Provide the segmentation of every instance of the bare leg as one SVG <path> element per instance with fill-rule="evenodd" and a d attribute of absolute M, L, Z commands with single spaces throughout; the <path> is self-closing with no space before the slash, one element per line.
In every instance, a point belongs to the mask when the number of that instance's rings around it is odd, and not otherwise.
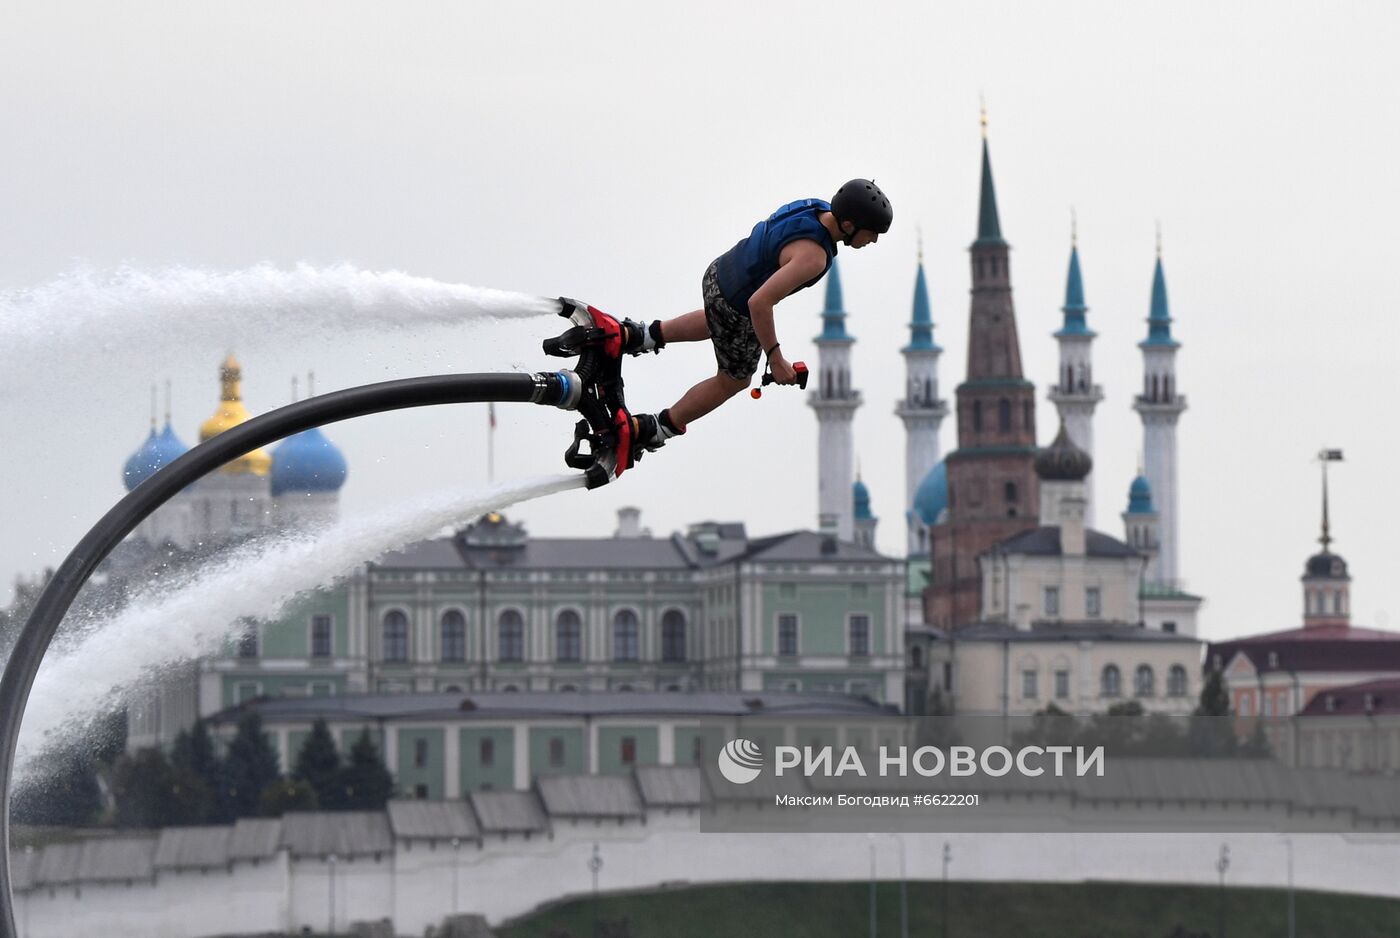
<path fill-rule="evenodd" d="M 701 341 L 711 337 L 703 309 L 690 312 L 661 323 L 661 334 L 666 343 Z"/>
<path fill-rule="evenodd" d="M 717 408 L 730 398 L 749 385 L 750 378 L 736 379 L 722 372 L 700 382 L 690 389 L 670 410 L 670 418 L 679 428 L 685 428 L 692 421 L 704 416 Z M 677 321 L 688 317 L 680 317 Z M 666 335 L 664 327 L 662 335 Z"/>

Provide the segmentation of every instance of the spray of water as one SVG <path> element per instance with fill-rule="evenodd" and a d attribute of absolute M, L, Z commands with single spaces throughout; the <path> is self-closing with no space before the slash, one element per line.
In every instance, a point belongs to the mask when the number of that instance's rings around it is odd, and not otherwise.
<path fill-rule="evenodd" d="M 301 263 L 288 271 L 265 264 L 241 271 L 219 272 L 179 266 L 148 272 L 127 267 L 105 272 L 81 267 L 48 284 L 0 295 L 0 369 L 79 345 L 128 360 L 140 360 L 154 349 L 219 348 L 236 338 L 244 347 L 263 336 L 281 343 L 357 331 L 377 332 L 486 319 L 505 319 L 548 315 L 558 311 L 557 299 L 444 282 L 394 271 L 366 271 L 347 264 L 319 268 Z"/>
<path fill-rule="evenodd" d="M 296 595 L 346 576 L 360 563 L 477 518 L 485 511 L 584 486 L 582 473 L 533 478 L 472 491 L 447 491 L 402 502 L 376 515 L 333 525 L 315 534 L 293 535 L 238 550 L 195 571 L 174 588 L 138 598 L 112 619 L 83 630 L 84 638 L 48 657 L 37 676 L 23 722 L 16 762 L 16 776 L 24 782 L 46 742 L 58 739 L 93 716 L 122 702 L 123 692 L 149 681 L 162 668 L 217 652 L 246 618 L 273 619 Z"/>

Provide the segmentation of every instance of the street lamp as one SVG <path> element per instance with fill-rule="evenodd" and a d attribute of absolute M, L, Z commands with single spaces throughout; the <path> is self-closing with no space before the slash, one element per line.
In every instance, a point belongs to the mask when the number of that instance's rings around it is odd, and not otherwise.
<path fill-rule="evenodd" d="M 23 932 L 24 938 L 30 938 L 31 934 L 30 927 L 30 907 L 32 903 L 32 891 L 25 896 L 23 923 Z M 24 852 L 26 856 L 26 865 L 30 872 L 31 884 L 35 878 L 32 857 L 35 848 L 31 843 L 24 846 Z"/>
<path fill-rule="evenodd" d="M 1216 866 L 1219 876 L 1220 890 L 1218 912 L 1218 931 L 1221 938 L 1225 938 L 1226 933 L 1225 910 L 1225 874 L 1230 864 L 1228 844 L 1222 843 Z"/>
<path fill-rule="evenodd" d="M 1288 938 L 1296 938 L 1294 867 L 1293 842 L 1291 837 L 1285 837 L 1284 842 L 1287 849 L 1288 867 Z"/>
<path fill-rule="evenodd" d="M 907 891 L 907 879 L 906 854 L 904 842 L 898 834 L 892 832 L 888 833 L 895 841 L 899 848 L 900 868 L 900 910 L 901 938 L 908 938 Z"/>
<path fill-rule="evenodd" d="M 870 857 L 870 881 L 869 904 L 869 938 L 877 938 L 877 907 L 876 884 L 876 851 L 874 835 L 867 833 Z"/>
<path fill-rule="evenodd" d="M 338 856 L 333 853 L 328 856 L 329 874 L 329 889 L 328 930 L 329 935 L 334 938 L 335 932 L 335 874 Z"/>
<path fill-rule="evenodd" d="M 598 902 L 598 881 L 599 873 L 603 866 L 603 860 L 600 855 L 598 843 L 594 843 L 592 855 L 586 864 L 592 876 L 592 906 L 593 920 L 592 933 L 595 938 L 599 931 Z"/>
<path fill-rule="evenodd" d="M 453 851 L 452 878 L 452 912 L 453 916 L 457 915 L 459 911 L 458 893 L 459 887 L 459 876 L 460 838 L 454 837 L 451 841 Z"/>
<path fill-rule="evenodd" d="M 942 879 L 943 883 L 942 894 L 942 938 L 949 938 L 949 927 L 948 923 L 949 911 L 949 883 L 948 874 L 952 856 L 951 843 L 945 841 L 943 849 Z"/>

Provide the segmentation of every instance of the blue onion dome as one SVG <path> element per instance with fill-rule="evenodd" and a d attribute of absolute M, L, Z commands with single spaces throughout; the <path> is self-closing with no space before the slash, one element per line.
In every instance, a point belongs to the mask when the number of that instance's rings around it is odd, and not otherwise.
<path fill-rule="evenodd" d="M 1128 510 L 1127 514 L 1150 514 L 1155 513 L 1150 483 L 1144 475 L 1139 474 L 1130 485 Z"/>
<path fill-rule="evenodd" d="M 927 526 L 939 523 L 940 517 L 948 507 L 948 490 L 947 469 L 944 461 L 940 461 L 929 471 L 916 490 L 913 507 L 915 513 Z"/>
<path fill-rule="evenodd" d="M 159 433 L 152 427 L 142 447 L 128 459 L 124 467 L 123 480 L 128 491 L 132 490 L 156 472 L 184 454 L 189 449 L 176 436 L 168 419 L 164 429 Z"/>
<path fill-rule="evenodd" d="M 1062 422 L 1058 432 L 1050 446 L 1040 450 L 1035 458 L 1034 467 L 1039 478 L 1046 481 L 1081 481 L 1091 472 L 1093 463 L 1088 453 L 1076 446 L 1070 438 Z"/>
<path fill-rule="evenodd" d="M 335 492 L 344 484 L 348 473 L 346 460 L 338 448 L 327 439 L 320 429 L 314 427 L 286 439 L 274 449 L 272 460 L 270 490 L 274 497 L 289 493 Z"/>
<path fill-rule="evenodd" d="M 874 520 L 870 504 L 870 495 L 867 486 L 858 478 L 853 487 L 854 515 L 855 520 L 860 521 Z"/>

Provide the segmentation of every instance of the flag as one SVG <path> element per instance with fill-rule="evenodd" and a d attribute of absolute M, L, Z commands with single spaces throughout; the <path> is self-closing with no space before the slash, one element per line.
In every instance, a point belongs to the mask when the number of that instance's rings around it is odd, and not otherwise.
<path fill-rule="evenodd" d="M 1320 461 L 1343 461 L 1343 452 L 1339 449 L 1324 449 L 1319 454 Z"/>
<path fill-rule="evenodd" d="M 497 424 L 494 406 L 494 402 L 488 402 L 489 424 L 489 428 L 492 430 L 496 429 Z"/>

